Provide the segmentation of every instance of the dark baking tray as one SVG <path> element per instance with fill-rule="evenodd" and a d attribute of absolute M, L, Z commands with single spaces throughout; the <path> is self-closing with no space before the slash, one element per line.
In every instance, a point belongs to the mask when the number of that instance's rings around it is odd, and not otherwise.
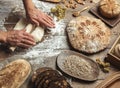
<path fill-rule="evenodd" d="M 120 21 L 120 14 L 118 17 L 110 19 L 104 17 L 99 13 L 98 6 L 100 4 L 97 4 L 93 6 L 89 11 L 100 19 L 104 22 L 111 27 L 113 27 L 117 25 Z"/>

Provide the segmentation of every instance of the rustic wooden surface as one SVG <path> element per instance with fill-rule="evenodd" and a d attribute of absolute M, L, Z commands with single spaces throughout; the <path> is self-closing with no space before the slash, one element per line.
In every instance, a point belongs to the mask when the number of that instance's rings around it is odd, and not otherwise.
<path fill-rule="evenodd" d="M 27 50 L 20 50 L 13 53 L 9 52 L 7 47 L 4 48 L 1 44 L 0 49 L 0 58 L 1 62 L 0 64 L 0 68 L 5 67 L 3 66 L 9 63 L 9 62 L 19 58 L 23 58 L 30 62 L 32 67 L 32 72 L 38 68 L 41 67 L 46 66 L 54 68 L 59 70 L 56 66 L 56 58 L 58 54 L 64 50 L 70 50 L 71 48 L 69 46 L 66 34 L 65 32 L 61 33 L 62 34 L 57 33 L 51 36 L 48 35 L 46 39 L 41 43 L 37 44 L 34 48 Z M 114 72 L 119 71 L 116 68 L 111 66 L 110 72 L 109 73 L 105 73 L 101 71 L 97 81 L 93 82 L 85 82 L 81 80 L 77 80 L 70 77 L 66 75 L 65 75 L 68 79 L 68 80 L 73 87 L 74 88 L 95 88 L 96 86 L 97 85 L 108 76 Z M 22 0 L 15 0 L 17 1 L 11 0 L 0 0 L 0 29 L 6 30 L 6 26 L 4 26 L 3 20 L 7 17 L 8 17 L 10 13 L 12 8 L 13 8 L 17 5 L 23 8 Z M 105 50 L 95 54 L 87 56 L 94 60 L 97 58 L 101 58 L 99 59 L 104 60 L 107 55 L 108 52 L 114 42 L 119 35 L 120 33 L 119 27 L 120 29 L 120 23 L 113 28 L 110 28 L 112 34 L 111 35 L 111 41 L 109 46 Z M 66 10 L 68 11 L 66 12 L 70 14 L 66 14 L 66 25 L 73 17 L 71 15 L 72 10 L 68 9 L 70 10 Z M 26 82 L 20 87 L 22 88 L 30 88 L 30 87 L 29 83 L 31 75 Z M 80 14 L 83 15 L 85 15 L 95 17 L 89 13 L 88 10 Z M 96 3 L 89 3 L 89 2 L 84 5 L 88 6 L 92 6 Z M 80 5 L 76 10 L 80 9 L 85 6 L 82 6 Z M 10 28 L 8 25 L 7 26 L 7 28 Z M 14 22 L 16 20 L 11 20 Z M 13 24 L 9 24 L 10 26 Z M 26 53 L 30 52 L 29 53 L 29 54 Z M 60 30 L 62 29 L 57 29 Z"/>

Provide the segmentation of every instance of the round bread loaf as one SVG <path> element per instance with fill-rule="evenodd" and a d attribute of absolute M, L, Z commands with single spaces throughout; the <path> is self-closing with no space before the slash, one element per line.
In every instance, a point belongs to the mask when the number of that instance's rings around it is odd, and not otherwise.
<path fill-rule="evenodd" d="M 30 64 L 25 60 L 19 59 L 17 60 L 12 62 L 6 66 L 2 69 L 0 71 L 0 88 L 19 88 L 25 81 L 29 75 L 31 71 L 31 67 Z"/>
<path fill-rule="evenodd" d="M 116 1 L 118 0 L 101 0 L 99 5 L 99 9 L 101 14 L 102 15 L 107 18 L 112 18 L 117 17 L 120 13 L 120 4 Z"/>
<path fill-rule="evenodd" d="M 67 27 L 67 31 L 69 39 L 70 42 L 72 47 L 77 50 L 87 53 L 95 53 L 104 49 L 107 47 L 110 41 L 110 31 L 101 20 L 94 18 L 85 16 L 81 16 L 79 17 L 74 19 L 70 21 Z"/>

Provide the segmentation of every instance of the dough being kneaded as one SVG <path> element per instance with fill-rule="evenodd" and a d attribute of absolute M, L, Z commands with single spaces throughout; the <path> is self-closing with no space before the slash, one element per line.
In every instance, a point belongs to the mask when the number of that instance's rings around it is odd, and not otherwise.
<path fill-rule="evenodd" d="M 21 18 L 17 23 L 14 28 L 14 30 L 21 30 L 25 29 L 27 33 L 30 33 L 34 38 L 36 43 L 41 42 L 43 37 L 44 37 L 44 29 L 43 28 L 39 26 L 37 27 L 34 25 L 28 22 L 25 18 Z M 17 47 L 10 47 L 10 50 L 14 51 L 16 48 Z"/>
<path fill-rule="evenodd" d="M 15 24 L 14 30 L 20 30 L 25 29 L 27 33 L 29 33 L 34 37 L 36 42 L 41 42 L 42 39 L 44 35 L 44 29 L 41 27 L 40 26 L 36 27 L 34 27 L 36 26 L 32 24 L 28 22 L 27 22 L 25 18 L 21 18 L 16 25 Z"/>

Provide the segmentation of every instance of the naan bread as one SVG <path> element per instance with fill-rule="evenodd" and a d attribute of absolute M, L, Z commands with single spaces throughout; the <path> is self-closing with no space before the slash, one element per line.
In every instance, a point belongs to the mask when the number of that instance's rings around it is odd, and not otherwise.
<path fill-rule="evenodd" d="M 81 16 L 79 17 L 74 19 L 70 21 L 67 27 L 67 31 L 69 39 L 70 42 L 73 48 L 80 51 L 88 53 L 94 53 L 99 51 L 102 50 L 107 47 L 110 41 L 110 31 L 101 20 L 94 18 L 90 17 L 90 18 L 85 16 Z"/>
<path fill-rule="evenodd" d="M 18 88 L 23 84 L 30 74 L 31 70 L 31 66 L 30 65 L 27 61 L 22 59 L 19 59 L 10 63 L 0 70 L 0 88 Z"/>

